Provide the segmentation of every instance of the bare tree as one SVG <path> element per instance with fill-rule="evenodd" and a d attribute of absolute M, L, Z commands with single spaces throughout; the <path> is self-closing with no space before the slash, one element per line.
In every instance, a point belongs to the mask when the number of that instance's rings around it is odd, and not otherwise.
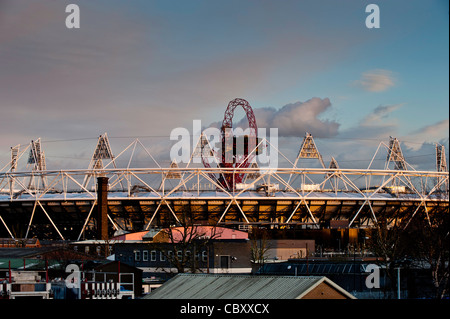
<path fill-rule="evenodd" d="M 398 225 L 388 228 L 385 223 L 379 223 L 373 233 L 369 245 L 370 250 L 379 258 L 378 263 L 385 268 L 388 277 L 391 283 L 390 287 L 384 287 L 392 290 L 396 288 L 396 267 L 409 267 L 408 262 L 415 265 L 420 269 L 424 269 L 430 272 L 430 281 L 434 289 L 434 297 L 440 299 L 448 296 L 450 271 L 449 268 L 450 261 L 449 252 L 450 241 L 449 234 L 449 216 L 448 212 L 436 213 L 432 215 L 421 214 L 417 214 L 407 227 Z"/>
<path fill-rule="evenodd" d="M 178 274 L 188 272 L 195 273 L 206 267 L 209 269 L 209 250 L 213 240 L 220 236 L 221 232 L 216 226 L 211 225 L 207 226 L 197 225 L 189 218 L 184 213 L 181 219 L 179 225 L 166 228 L 160 231 L 160 235 L 156 243 L 151 244 L 153 248 L 161 253 L 169 264 L 171 268 L 175 268 Z M 202 261 L 201 255 L 206 253 L 206 261 Z"/>
<path fill-rule="evenodd" d="M 386 274 L 389 279 L 390 285 L 383 287 L 385 296 L 389 293 L 394 292 L 397 287 L 396 284 L 396 267 L 398 267 L 398 261 L 404 259 L 407 253 L 406 246 L 404 241 L 403 230 L 399 225 L 395 225 L 389 228 L 386 223 L 380 222 L 373 231 L 370 239 L 368 242 L 368 249 L 378 257 L 377 262 L 385 271 Z"/>
<path fill-rule="evenodd" d="M 416 220 L 411 226 L 407 235 L 414 240 L 414 257 L 422 262 L 423 266 L 430 269 L 432 282 L 434 289 L 434 298 L 441 299 L 448 295 L 449 289 L 449 280 L 450 272 L 449 265 L 450 261 L 449 252 L 449 217 L 448 212 L 443 214 L 434 214 L 431 218 L 426 221 Z"/>
<path fill-rule="evenodd" d="M 269 249 L 269 236 L 266 229 L 256 229 L 251 230 L 250 237 L 250 242 L 251 262 L 255 264 L 255 265 L 259 267 L 263 267 L 265 263 L 268 258 L 267 253 Z"/>

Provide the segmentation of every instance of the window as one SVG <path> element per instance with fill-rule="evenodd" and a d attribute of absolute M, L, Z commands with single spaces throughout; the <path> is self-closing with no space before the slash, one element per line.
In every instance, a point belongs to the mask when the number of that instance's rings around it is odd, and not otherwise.
<path fill-rule="evenodd" d="M 246 224 L 242 225 L 239 225 L 238 228 L 240 231 L 249 231 L 251 228 L 251 226 Z"/>
<path fill-rule="evenodd" d="M 207 255 L 207 251 L 203 251 L 202 254 L 202 260 L 203 262 L 207 262 L 208 256 Z"/>
<path fill-rule="evenodd" d="M 89 246 L 85 246 L 85 253 L 89 253 Z"/>
<path fill-rule="evenodd" d="M 160 255 L 160 261 L 165 261 L 166 259 L 166 258 L 163 252 L 161 250 Z"/>
<path fill-rule="evenodd" d="M 143 261 L 148 261 L 148 252 L 149 251 L 145 250 L 143 252 Z"/>
<path fill-rule="evenodd" d="M 156 250 L 152 250 L 151 253 L 151 261 L 156 261 L 156 257 L 157 253 Z"/>
<path fill-rule="evenodd" d="M 135 257 L 135 261 L 140 261 L 141 259 L 141 252 L 137 250 L 135 252 L 134 250 Z"/>

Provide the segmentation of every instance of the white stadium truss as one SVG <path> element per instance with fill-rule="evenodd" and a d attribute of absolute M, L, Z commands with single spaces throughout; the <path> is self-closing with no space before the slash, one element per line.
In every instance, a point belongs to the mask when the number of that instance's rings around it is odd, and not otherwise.
<path fill-rule="evenodd" d="M 302 227 L 316 229 L 329 226 L 331 221 L 345 222 L 346 227 L 372 227 L 380 222 L 407 227 L 414 216 L 430 223 L 435 214 L 448 214 L 449 194 L 449 178 L 443 146 L 436 145 L 437 163 L 436 171 L 416 171 L 405 161 L 397 139 L 391 138 L 389 145 L 381 142 L 376 152 L 384 147 L 387 152 L 385 169 L 372 169 L 370 163 L 368 169 L 351 169 L 341 168 L 333 157 L 328 169 L 326 168 L 310 134 L 307 133 L 297 158 L 290 168 L 259 169 L 256 163 L 247 168 L 191 167 L 191 161 L 184 167 L 173 161 L 169 167 L 161 167 L 138 139 L 116 156 L 112 154 L 106 134 L 100 137 L 88 169 L 47 170 L 39 139 L 21 150 L 19 144 L 11 149 L 11 161 L 0 172 L 0 231 L 12 237 L 31 237 L 37 234 L 51 238 L 76 239 L 91 237 L 89 231 L 95 228 L 97 196 L 96 187 L 97 177 L 109 177 L 108 214 L 111 230 L 147 230 L 152 227 L 180 223 L 188 214 L 189 220 L 200 223 L 236 225 L 236 226 L 267 225 L 273 227 Z M 129 168 L 135 148 L 140 146 L 155 165 L 151 168 Z M 245 173 L 246 179 L 233 189 L 225 189 L 214 176 Z M 298 161 L 302 156 L 319 159 L 322 168 L 297 168 Z M 127 167 L 116 167 L 117 160 L 127 150 L 133 150 Z M 17 172 L 18 162 L 29 151 L 27 170 Z"/>

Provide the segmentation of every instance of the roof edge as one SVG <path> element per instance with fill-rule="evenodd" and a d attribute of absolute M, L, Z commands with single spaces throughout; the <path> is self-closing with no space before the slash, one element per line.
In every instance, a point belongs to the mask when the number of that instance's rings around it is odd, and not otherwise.
<path fill-rule="evenodd" d="M 324 276 L 320 279 L 313 285 L 306 290 L 300 295 L 296 298 L 299 299 L 301 299 L 310 292 L 314 289 L 319 285 L 324 282 L 325 282 L 346 296 L 351 299 L 357 299 L 357 298 L 341 287 L 325 276 Z"/>

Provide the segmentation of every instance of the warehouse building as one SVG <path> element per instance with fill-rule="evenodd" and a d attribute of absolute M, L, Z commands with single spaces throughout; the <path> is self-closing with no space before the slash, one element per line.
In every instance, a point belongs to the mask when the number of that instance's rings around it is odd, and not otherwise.
<path fill-rule="evenodd" d="M 355 299 L 355 297 L 326 277 L 322 276 L 261 276 L 239 275 L 207 274 L 179 274 L 151 293 L 145 296 L 144 299 L 237 299 L 245 300 L 250 299 Z"/>

